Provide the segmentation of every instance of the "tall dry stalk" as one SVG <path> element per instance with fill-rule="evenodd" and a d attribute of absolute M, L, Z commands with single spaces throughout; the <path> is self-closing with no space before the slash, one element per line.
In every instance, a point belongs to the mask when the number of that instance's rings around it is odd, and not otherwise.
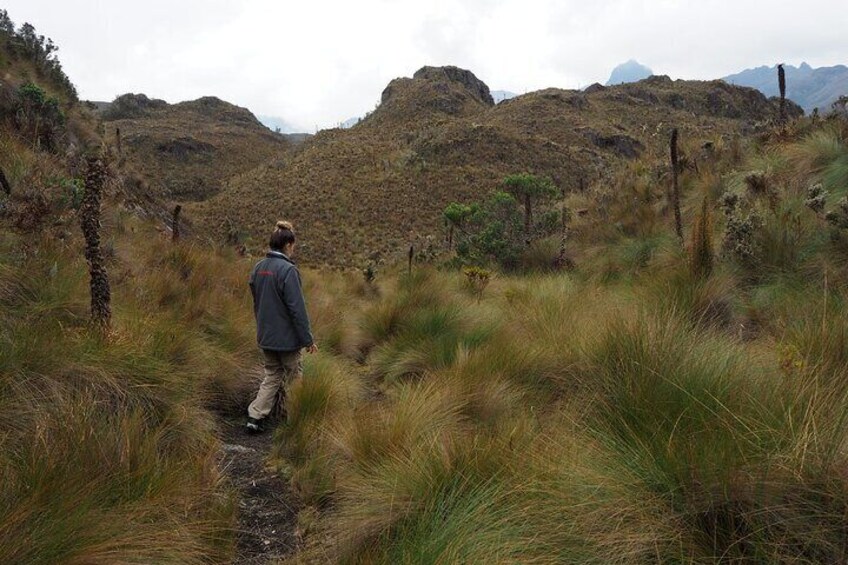
<path fill-rule="evenodd" d="M 86 162 L 85 181 L 85 189 L 80 210 L 80 222 L 85 241 L 85 257 L 89 267 L 90 279 L 91 307 L 91 314 L 92 322 L 104 330 L 108 330 L 111 324 L 111 294 L 108 276 L 105 266 L 100 243 L 100 220 L 102 191 L 107 177 L 106 165 L 101 157 L 88 157 Z"/>
<path fill-rule="evenodd" d="M 11 186 L 6 177 L 4 172 L 2 168 L 0 168 L 0 185 L 7 196 L 11 196 Z"/>
<path fill-rule="evenodd" d="M 692 272 L 693 276 L 697 278 L 708 278 L 713 271 L 714 259 L 712 233 L 712 216 L 707 197 L 705 196 L 702 202 L 701 209 L 692 227 L 690 257 Z"/>
<path fill-rule="evenodd" d="M 786 123 L 786 82 L 785 71 L 783 65 L 779 63 L 778 68 L 778 77 L 780 97 L 780 104 L 779 117 L 781 124 Z"/>
<path fill-rule="evenodd" d="M 680 208 L 679 177 L 678 128 L 673 128 L 670 141 L 670 152 L 672 176 L 672 204 L 674 212 L 675 224 L 675 230 L 677 235 L 681 242 L 683 241 L 683 235 L 682 220 Z"/>
<path fill-rule="evenodd" d="M 172 241 L 175 242 L 179 241 L 181 236 L 180 229 L 180 223 L 181 205 L 176 205 L 173 211 L 172 220 Z"/>

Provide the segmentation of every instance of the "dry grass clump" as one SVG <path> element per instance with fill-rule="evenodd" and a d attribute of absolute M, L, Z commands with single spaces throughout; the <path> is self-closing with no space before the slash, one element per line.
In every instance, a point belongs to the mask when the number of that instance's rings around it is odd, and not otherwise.
<path fill-rule="evenodd" d="M 7 562 L 100 562 L 133 561 L 206 563 L 226 559 L 232 549 L 233 505 L 218 473 L 214 422 L 207 409 L 240 409 L 245 400 L 244 388 L 255 355 L 244 282 L 225 258 L 204 250 L 173 246 L 135 225 L 111 242 L 110 270 L 118 275 L 112 333 L 105 337 L 89 330 L 87 284 L 80 243 L 74 238 L 59 242 L 49 233 L 27 246 L 16 236 L 4 238 L 0 279 L 2 306 L 0 341 L 0 426 L 3 446 L 0 469 L 4 484 L 0 525 L 0 560 Z"/>
<path fill-rule="evenodd" d="M 800 171 L 778 151 L 765 146 L 763 155 L 729 159 L 718 155 L 705 176 L 691 170 L 683 175 L 683 213 L 704 215 L 704 195 L 739 189 L 768 217 L 755 239 L 760 272 L 726 255 L 712 258 L 712 268 L 694 270 L 666 221 L 646 230 L 601 229 L 593 237 L 591 213 L 578 225 L 579 269 L 567 275 L 498 276 L 476 302 L 462 289 L 462 273 L 419 272 L 384 290 L 359 313 L 364 384 L 377 375 L 380 393 L 362 397 L 344 410 L 344 418 L 313 419 L 322 454 L 305 458 L 334 479 L 321 502 L 316 527 L 299 559 L 357 563 L 440 562 L 589 563 L 758 561 L 779 562 L 841 562 L 848 553 L 848 540 L 842 519 L 848 507 L 844 472 L 846 351 L 842 284 L 847 274 L 838 238 L 822 238 L 828 231 L 820 214 L 799 207 L 803 186 L 818 175 L 814 170 Z M 769 189 L 751 195 L 744 180 L 750 170 L 769 170 Z M 695 236 L 702 246 L 726 226 L 702 221 Z M 658 199 L 645 208 L 651 217 L 664 214 Z M 725 174 L 726 166 L 739 166 L 737 173 Z"/>

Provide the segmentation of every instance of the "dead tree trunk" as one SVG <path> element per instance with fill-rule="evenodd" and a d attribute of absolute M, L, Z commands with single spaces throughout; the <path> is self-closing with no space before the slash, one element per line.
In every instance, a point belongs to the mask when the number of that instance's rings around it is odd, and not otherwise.
<path fill-rule="evenodd" d="M 9 196 L 11 195 L 11 186 L 6 177 L 1 167 L 0 169 L 0 186 L 6 195 Z"/>
<path fill-rule="evenodd" d="M 781 124 L 786 123 L 786 84 L 785 71 L 782 64 L 778 64 L 778 77 L 780 97 L 780 110 L 779 119 Z"/>
<path fill-rule="evenodd" d="M 573 266 L 573 262 L 568 258 L 567 251 L 568 227 L 568 223 L 570 215 L 569 209 L 563 204 L 561 215 L 561 223 L 560 246 L 558 256 L 556 260 L 556 265 L 558 269 L 571 269 Z"/>
<path fill-rule="evenodd" d="M 176 205 L 173 211 L 172 224 L 172 241 L 175 242 L 179 241 L 181 235 L 180 232 L 180 221 L 181 205 Z"/>
<path fill-rule="evenodd" d="M 675 225 L 675 230 L 679 239 L 683 242 L 683 236 L 682 221 L 680 207 L 679 179 L 678 131 L 675 127 L 672 131 L 670 143 L 670 151 L 672 178 L 672 204 L 674 213 Z"/>
<path fill-rule="evenodd" d="M 104 262 L 100 244 L 100 226 L 101 196 L 107 173 L 103 160 L 99 157 L 89 157 L 86 162 L 85 181 L 85 189 L 80 210 L 80 219 L 81 227 L 85 240 L 85 257 L 89 267 L 90 276 L 91 314 L 92 322 L 104 330 L 108 330 L 111 323 L 111 295 L 108 277 Z"/>

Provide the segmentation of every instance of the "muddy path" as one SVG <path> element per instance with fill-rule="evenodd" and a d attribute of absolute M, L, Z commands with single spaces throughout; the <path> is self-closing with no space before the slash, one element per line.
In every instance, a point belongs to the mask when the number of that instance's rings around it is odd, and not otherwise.
<path fill-rule="evenodd" d="M 271 447 L 273 431 L 269 430 L 257 435 L 249 435 L 244 432 L 244 419 L 225 418 L 220 420 L 222 448 L 221 469 L 238 493 L 238 513 L 237 552 L 233 564 L 257 565 L 275 562 L 292 554 L 298 545 L 295 531 L 298 508 L 297 501 L 288 483 L 265 465 Z"/>

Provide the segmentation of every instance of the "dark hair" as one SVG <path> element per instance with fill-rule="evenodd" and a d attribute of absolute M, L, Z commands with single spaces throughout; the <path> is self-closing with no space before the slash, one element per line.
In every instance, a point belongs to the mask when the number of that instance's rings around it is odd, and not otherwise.
<path fill-rule="evenodd" d="M 292 224 L 287 221 L 277 221 L 275 229 L 270 238 L 269 247 L 275 251 L 282 251 L 286 246 L 295 242 L 295 236 Z"/>

